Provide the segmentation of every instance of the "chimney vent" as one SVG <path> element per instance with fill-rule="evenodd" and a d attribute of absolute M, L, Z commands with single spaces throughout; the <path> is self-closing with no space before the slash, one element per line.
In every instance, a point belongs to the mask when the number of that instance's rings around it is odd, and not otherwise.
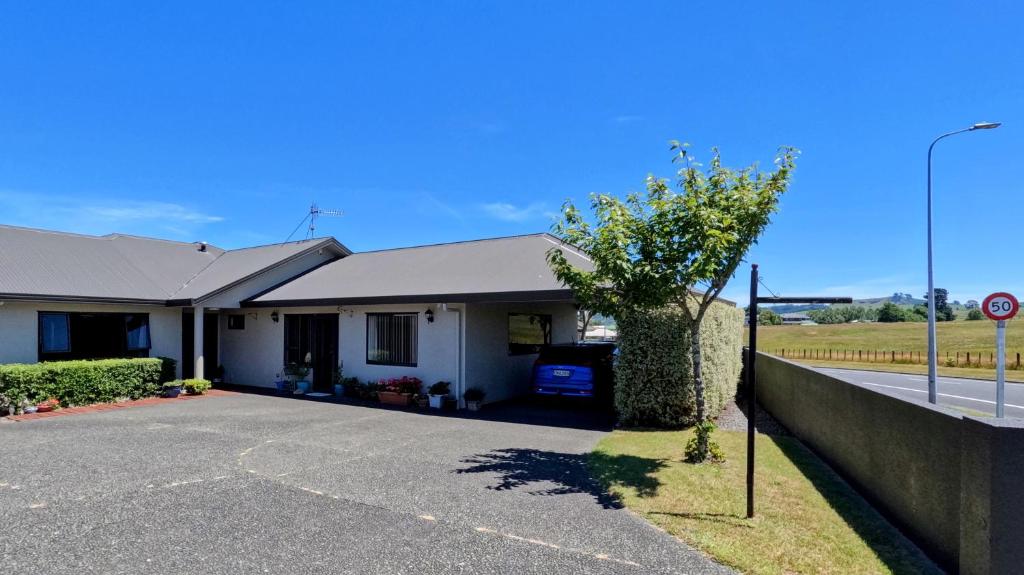
<path fill-rule="evenodd" d="M 205 242 L 198 242 L 198 251 L 201 252 L 206 252 L 207 250 L 207 243 Z"/>

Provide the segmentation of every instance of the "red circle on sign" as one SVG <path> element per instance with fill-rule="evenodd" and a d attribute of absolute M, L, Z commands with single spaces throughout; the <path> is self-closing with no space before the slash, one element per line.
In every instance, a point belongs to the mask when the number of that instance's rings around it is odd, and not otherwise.
<path fill-rule="evenodd" d="M 1004 292 L 997 292 L 986 297 L 982 304 L 982 310 L 985 315 L 991 319 L 998 321 L 1011 319 L 1018 313 L 1020 305 L 1017 299 L 1011 294 Z"/>

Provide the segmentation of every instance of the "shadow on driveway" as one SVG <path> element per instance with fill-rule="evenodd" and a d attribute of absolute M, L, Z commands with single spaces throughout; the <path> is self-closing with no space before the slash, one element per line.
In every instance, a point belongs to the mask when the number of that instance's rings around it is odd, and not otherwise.
<path fill-rule="evenodd" d="M 634 488 L 642 496 L 653 496 L 661 484 L 652 474 L 666 465 L 662 461 L 631 456 L 618 455 L 614 456 L 600 453 L 584 454 L 570 454 L 532 449 L 510 448 L 496 450 L 461 460 L 470 466 L 455 471 L 460 474 L 477 473 L 488 473 L 497 475 L 498 483 L 487 488 L 497 490 L 520 490 L 531 495 L 542 496 L 553 496 L 573 494 L 588 494 L 604 508 L 617 509 L 623 507 L 619 500 L 607 491 L 603 479 L 613 476 L 617 484 Z M 597 477 L 590 475 L 596 471 Z"/>

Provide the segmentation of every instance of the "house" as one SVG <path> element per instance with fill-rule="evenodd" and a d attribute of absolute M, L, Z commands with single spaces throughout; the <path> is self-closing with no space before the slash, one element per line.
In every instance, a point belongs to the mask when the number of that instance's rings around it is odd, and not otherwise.
<path fill-rule="evenodd" d="M 814 323 L 807 312 L 791 312 L 779 314 L 784 325 L 806 325 Z"/>
<path fill-rule="evenodd" d="M 287 364 L 310 364 L 313 390 L 330 392 L 337 368 L 364 381 L 409 375 L 430 383 L 449 380 L 457 396 L 470 387 L 482 388 L 491 402 L 528 392 L 529 372 L 540 345 L 576 340 L 576 307 L 570 291 L 555 278 L 546 264 L 546 252 L 559 246 L 577 267 L 591 267 L 587 257 L 548 233 L 355 253 L 331 237 L 232 250 L 206 245 L 124 235 L 91 236 L 0 225 L 0 363 L 116 357 L 169 357 L 177 360 L 180 377 L 209 377 L 221 365 L 228 383 L 272 388 Z"/>

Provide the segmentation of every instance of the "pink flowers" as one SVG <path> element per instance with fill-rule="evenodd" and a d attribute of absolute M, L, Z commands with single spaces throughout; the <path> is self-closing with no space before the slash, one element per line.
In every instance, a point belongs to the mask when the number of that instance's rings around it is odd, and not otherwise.
<path fill-rule="evenodd" d="M 422 381 L 415 377 L 404 376 L 400 378 L 383 379 L 378 382 L 379 388 L 382 391 L 406 394 L 415 394 L 420 393 L 422 386 Z"/>

